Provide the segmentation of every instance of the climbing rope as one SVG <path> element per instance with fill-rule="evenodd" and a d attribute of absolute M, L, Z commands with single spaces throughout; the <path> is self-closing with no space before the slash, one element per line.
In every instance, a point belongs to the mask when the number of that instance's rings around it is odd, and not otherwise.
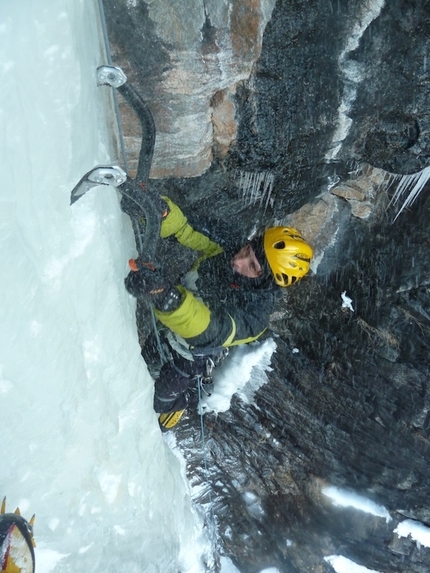
<path fill-rule="evenodd" d="M 154 334 L 156 339 L 157 347 L 159 353 L 160 359 L 164 365 L 169 359 L 164 350 L 160 338 L 156 322 L 156 316 L 155 318 L 154 308 L 152 304 L 149 304 L 149 306 Z"/>
<path fill-rule="evenodd" d="M 116 116 L 119 140 L 121 151 L 122 158 L 125 171 L 128 173 L 128 167 L 126 158 L 124 137 L 121 119 L 116 91 L 112 89 L 112 94 L 114 105 L 114 112 Z M 111 66 L 113 65 L 112 60 L 109 41 L 108 37 L 106 21 L 104 9 L 103 4 L 103 0 L 98 0 L 99 11 L 100 19 L 106 54 L 107 64 Z"/>
<path fill-rule="evenodd" d="M 199 405 L 200 423 L 202 442 L 203 460 L 204 476 L 209 492 L 209 497 L 210 509 L 208 513 L 208 527 L 214 540 L 217 541 L 218 538 L 216 528 L 216 524 L 214 510 L 214 504 L 212 496 L 212 489 L 210 485 L 207 458 L 207 451 L 204 428 L 203 413 L 202 405 L 203 375 L 197 375 L 197 381 Z"/>

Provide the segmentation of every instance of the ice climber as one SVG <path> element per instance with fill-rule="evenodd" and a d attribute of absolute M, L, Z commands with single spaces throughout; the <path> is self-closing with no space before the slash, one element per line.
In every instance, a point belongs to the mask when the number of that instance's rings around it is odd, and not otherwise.
<path fill-rule="evenodd" d="M 178 241 L 185 247 L 198 252 L 199 257 L 188 274 L 184 274 L 180 281 L 168 276 L 168 267 L 162 272 L 150 270 L 144 267 L 137 271 L 131 270 L 125 281 L 126 288 L 135 297 L 150 298 L 155 308 L 156 318 L 175 335 L 168 337 L 172 347 L 172 359 L 163 366 L 155 383 L 154 410 L 160 414 L 159 421 L 163 429 L 168 429 L 177 423 L 186 409 L 189 397 L 189 388 L 196 385 L 196 376 L 206 377 L 208 367 L 223 355 L 225 349 L 257 340 L 267 328 L 270 316 L 281 293 L 281 287 L 292 285 L 308 273 L 313 251 L 297 230 L 286 227 L 272 227 L 244 246 L 229 244 L 230 232 L 224 239 L 213 241 L 208 231 L 204 233 L 193 229 L 179 207 L 165 196 L 167 214 L 162 222 L 160 236 L 164 239 L 171 237 Z"/>
<path fill-rule="evenodd" d="M 98 84 L 117 88 L 136 112 L 142 125 L 142 142 L 136 178 L 132 179 L 119 167 L 99 166 L 87 173 L 72 192 L 71 203 L 77 200 L 93 186 L 103 184 L 115 186 L 122 195 L 121 207 L 132 219 L 138 250 L 145 255 L 158 249 L 158 240 L 178 242 L 186 251 L 195 255 L 189 266 L 176 275 L 168 259 L 156 265 L 138 259 L 130 265 L 132 269 L 125 280 L 126 289 L 136 298 L 151 302 L 156 317 L 166 333 L 169 355 L 156 377 L 155 385 L 154 408 L 159 415 L 160 426 L 163 431 L 174 427 L 181 418 L 188 404 L 190 389 L 211 380 L 211 370 L 225 355 L 228 348 L 257 340 L 266 329 L 282 288 L 293 284 L 309 272 L 312 250 L 296 229 L 278 226 L 267 229 L 259 236 L 244 244 L 234 237 L 232 230 L 220 231 L 220 222 L 191 224 L 180 208 L 168 196 L 161 197 L 147 186 L 155 138 L 155 127 L 152 116 L 146 105 L 119 68 L 103 66 L 98 69 Z M 145 245 L 139 249 L 136 227 L 145 226 Z"/>

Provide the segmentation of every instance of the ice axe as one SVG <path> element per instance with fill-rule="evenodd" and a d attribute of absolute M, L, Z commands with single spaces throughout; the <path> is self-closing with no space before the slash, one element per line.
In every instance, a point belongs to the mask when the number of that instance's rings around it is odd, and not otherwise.
<path fill-rule="evenodd" d="M 107 185 L 115 187 L 127 201 L 128 208 L 124 209 L 122 200 L 122 208 L 131 217 L 139 256 L 134 262 L 134 266 L 137 270 L 143 266 L 153 269 L 159 266 L 156 256 L 157 247 L 160 231 L 162 218 L 166 213 L 166 206 L 159 195 L 149 190 L 148 181 L 155 140 L 155 125 L 151 112 L 142 98 L 131 86 L 126 83 L 127 78 L 120 68 L 111 66 L 102 66 L 97 69 L 97 77 L 98 85 L 107 85 L 117 89 L 136 112 L 139 118 L 142 129 L 142 140 L 136 178 L 132 180 L 120 166 L 96 166 L 84 175 L 71 192 L 71 206 L 93 187 Z M 138 219 L 143 217 L 145 221 L 145 231 L 143 239 L 139 232 L 139 223 Z"/>

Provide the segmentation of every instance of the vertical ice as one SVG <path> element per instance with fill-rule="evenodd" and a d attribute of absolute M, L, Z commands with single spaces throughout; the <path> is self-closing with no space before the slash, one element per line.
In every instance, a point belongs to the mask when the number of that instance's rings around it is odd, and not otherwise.
<path fill-rule="evenodd" d="M 393 177 L 393 183 L 397 181 L 398 185 L 390 204 L 396 204 L 400 203 L 397 213 L 394 219 L 394 222 L 402 212 L 405 209 L 412 205 L 426 185 L 430 178 L 430 167 L 427 167 L 418 173 L 407 175 Z M 403 196 L 401 203 L 399 202 Z"/>
<path fill-rule="evenodd" d="M 121 213 L 114 189 L 98 187 L 70 208 L 70 191 L 83 173 L 95 165 L 113 161 L 106 118 L 106 91 L 96 86 L 95 69 L 104 62 L 98 26 L 96 1 L 27 0 L 0 3 L 0 114 L 2 173 L 0 200 L 0 326 L 1 462 L 0 470 L 1 496 L 7 495 L 10 505 L 19 505 L 26 514 L 36 513 L 37 571 L 102 571 L 154 572 L 199 571 L 199 524 L 195 519 L 179 463 L 162 440 L 152 406 L 152 381 L 142 360 L 136 334 L 133 302 L 123 287 L 127 259 L 134 254 L 134 242 L 128 219 Z"/>

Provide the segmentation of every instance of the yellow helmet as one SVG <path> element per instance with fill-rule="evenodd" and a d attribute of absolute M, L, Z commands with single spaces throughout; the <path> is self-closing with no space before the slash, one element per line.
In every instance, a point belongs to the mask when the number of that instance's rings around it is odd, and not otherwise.
<path fill-rule="evenodd" d="M 267 229 L 264 234 L 264 249 L 266 257 L 277 284 L 283 287 L 291 285 L 308 273 L 313 253 L 312 249 L 297 230 L 292 228 L 278 226 Z"/>

